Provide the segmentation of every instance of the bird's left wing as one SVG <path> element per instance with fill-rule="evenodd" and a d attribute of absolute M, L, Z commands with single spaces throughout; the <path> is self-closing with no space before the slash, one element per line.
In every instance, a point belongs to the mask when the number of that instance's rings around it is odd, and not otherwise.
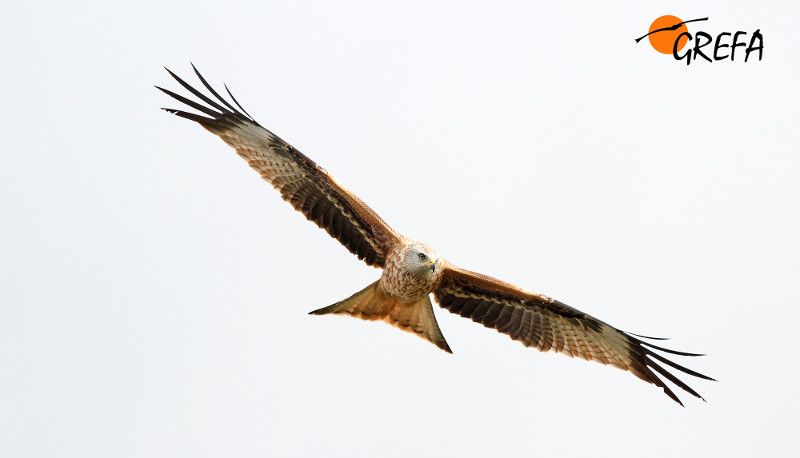
<path fill-rule="evenodd" d="M 662 388 L 669 397 L 682 405 L 681 401 L 656 373 L 670 381 L 685 391 L 702 399 L 698 393 L 663 367 L 660 363 L 690 375 L 709 380 L 713 379 L 684 367 L 654 352 L 656 350 L 683 356 L 702 356 L 666 349 L 637 338 L 652 339 L 624 332 L 574 308 L 543 295 L 529 291 L 496 279 L 448 265 L 439 286 L 434 292 L 435 299 L 443 308 L 503 333 L 529 347 L 534 347 L 543 352 L 554 351 L 616 367 L 630 372 L 645 381 Z"/>
<path fill-rule="evenodd" d="M 157 86 L 160 90 L 181 102 L 201 112 L 207 116 L 174 109 L 163 108 L 179 116 L 195 121 L 233 147 L 242 158 L 281 194 L 282 198 L 341 243 L 369 265 L 383 268 L 386 254 L 399 239 L 399 235 L 368 206 L 320 166 L 273 133 L 259 125 L 239 104 L 228 90 L 235 107 L 218 94 L 206 81 L 195 68 L 194 70 L 201 82 L 216 100 L 200 92 L 167 69 L 170 74 L 186 89 L 206 104 L 202 104 Z"/>

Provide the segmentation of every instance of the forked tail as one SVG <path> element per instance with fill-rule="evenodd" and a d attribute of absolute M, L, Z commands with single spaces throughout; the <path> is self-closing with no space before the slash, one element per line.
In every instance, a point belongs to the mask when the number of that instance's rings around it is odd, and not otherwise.
<path fill-rule="evenodd" d="M 452 353 L 440 330 L 434 315 L 429 295 L 416 302 L 409 303 L 397 298 L 391 297 L 384 293 L 377 281 L 346 299 L 326 307 L 310 312 L 314 315 L 335 314 L 346 314 L 358 318 L 371 321 L 382 320 L 405 331 L 411 332 L 431 342 L 448 353 Z"/>

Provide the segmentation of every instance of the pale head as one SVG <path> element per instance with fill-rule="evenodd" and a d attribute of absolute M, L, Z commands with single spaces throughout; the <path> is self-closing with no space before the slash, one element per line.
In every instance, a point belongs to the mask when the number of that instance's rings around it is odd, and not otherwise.
<path fill-rule="evenodd" d="M 437 269 L 441 271 L 440 267 L 443 267 L 441 258 L 436 251 L 430 247 L 420 242 L 412 242 L 406 246 L 402 253 L 403 267 L 411 276 L 422 279 L 422 278 L 437 277 Z"/>

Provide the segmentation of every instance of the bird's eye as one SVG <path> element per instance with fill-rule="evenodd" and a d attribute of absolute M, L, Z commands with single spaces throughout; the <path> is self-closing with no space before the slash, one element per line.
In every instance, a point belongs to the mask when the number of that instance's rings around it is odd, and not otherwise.
<path fill-rule="evenodd" d="M 427 257 L 424 253 L 419 253 L 418 256 L 421 261 L 425 261 Z"/>

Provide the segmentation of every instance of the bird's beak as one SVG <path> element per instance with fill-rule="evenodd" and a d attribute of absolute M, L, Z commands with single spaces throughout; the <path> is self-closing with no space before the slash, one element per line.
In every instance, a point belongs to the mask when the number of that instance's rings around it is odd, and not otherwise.
<path fill-rule="evenodd" d="M 434 259 L 429 259 L 429 266 L 432 272 L 435 272 L 437 263 L 438 260 Z"/>

